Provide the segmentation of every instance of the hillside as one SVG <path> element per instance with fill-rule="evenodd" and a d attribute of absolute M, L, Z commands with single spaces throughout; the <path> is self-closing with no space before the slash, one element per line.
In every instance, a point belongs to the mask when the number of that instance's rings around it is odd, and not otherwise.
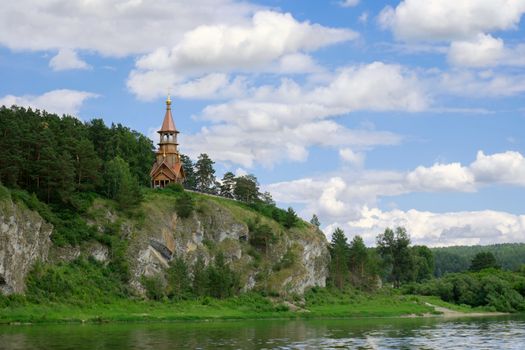
<path fill-rule="evenodd" d="M 41 259 L 45 264 L 41 268 L 48 272 L 75 263 L 81 258 L 99 265 L 109 280 L 125 284 L 121 289 L 132 295 L 139 296 L 145 293 L 145 278 L 152 278 L 164 285 L 168 284 L 166 272 L 172 261 L 178 257 L 182 258 L 191 271 L 199 256 L 210 266 L 219 254 L 223 255 L 226 265 L 233 270 L 241 291 L 255 290 L 278 294 L 301 293 L 308 287 L 325 285 L 329 255 L 325 236 L 315 227 L 301 221 L 289 229 L 240 202 L 193 193 L 194 209 L 188 218 L 181 218 L 177 215 L 175 207 L 182 193 L 165 190 L 144 190 L 144 200 L 132 211 L 121 211 L 114 201 L 96 196 L 76 221 L 84 222 L 90 235 L 84 238 L 76 245 L 50 242 L 58 232 L 46 228 L 51 227 L 40 215 L 28 209 L 26 204 L 18 200 L 13 201 L 5 187 L 0 212 L 0 238 L 4 243 L 0 248 L 0 273 L 4 282 L 3 290 L 19 292 L 25 289 L 22 284 L 31 266 Z M 261 227 L 271 228 L 271 239 L 263 246 L 253 243 L 253 231 Z M 15 287 L 11 286 L 15 281 L 12 276 L 17 276 Z M 13 256 L 20 256 L 17 260 L 10 260 Z"/>
<path fill-rule="evenodd" d="M 499 244 L 483 246 L 479 245 L 473 246 L 458 246 L 435 248 L 431 249 L 434 255 L 435 263 L 435 268 L 434 273 L 437 278 L 449 272 L 460 272 L 468 270 L 472 259 L 477 253 L 484 252 L 489 252 L 494 254 L 498 263 L 503 269 L 516 271 L 525 263 L 525 243 L 507 243 L 505 244 Z"/>

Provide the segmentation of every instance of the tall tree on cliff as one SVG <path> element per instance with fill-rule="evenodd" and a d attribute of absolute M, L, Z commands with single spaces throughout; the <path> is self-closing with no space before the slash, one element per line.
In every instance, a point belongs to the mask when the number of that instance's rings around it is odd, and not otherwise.
<path fill-rule="evenodd" d="M 221 181 L 219 194 L 223 197 L 228 198 L 234 198 L 234 192 L 236 181 L 235 175 L 231 172 L 226 172 L 223 177 Z"/>
<path fill-rule="evenodd" d="M 192 190 L 196 190 L 197 188 L 197 181 L 193 162 L 189 156 L 182 154 L 181 153 L 180 158 L 185 175 L 184 186 L 187 189 Z"/>
<path fill-rule="evenodd" d="M 206 153 L 204 153 L 199 155 L 198 159 L 195 165 L 196 171 L 196 188 L 200 191 L 206 193 L 211 193 L 214 185 L 216 181 L 215 176 L 215 171 L 213 167 L 214 162 L 212 161 Z"/>
<path fill-rule="evenodd" d="M 251 175 L 246 175 L 235 178 L 234 195 L 236 199 L 248 203 L 254 203 L 258 198 L 260 193 L 259 190 L 259 186 L 257 178 L 253 175 L 249 174 Z"/>

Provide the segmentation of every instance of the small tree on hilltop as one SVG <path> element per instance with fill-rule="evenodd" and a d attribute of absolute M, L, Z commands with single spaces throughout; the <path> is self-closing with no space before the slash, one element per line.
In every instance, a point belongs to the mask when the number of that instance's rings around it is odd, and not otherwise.
<path fill-rule="evenodd" d="M 211 160 L 207 154 L 203 153 L 204 154 L 199 155 L 198 159 L 195 165 L 196 173 L 196 188 L 200 191 L 206 193 L 210 193 L 216 181 L 215 176 L 215 171 L 213 167 L 214 162 Z"/>
<path fill-rule="evenodd" d="M 254 175 L 246 175 L 235 178 L 235 182 L 234 191 L 234 195 L 236 199 L 247 203 L 251 203 L 255 202 L 258 198 L 260 193 L 259 192 L 259 185 L 257 179 Z"/>
<path fill-rule="evenodd" d="M 310 223 L 316 227 L 319 228 L 321 224 L 317 215 L 315 214 L 313 214 L 312 219 L 311 217 Z"/>
<path fill-rule="evenodd" d="M 288 229 L 289 229 L 295 226 L 298 220 L 298 217 L 293 208 L 289 207 L 287 210 L 286 215 L 285 213 L 284 221 L 283 225 Z"/>
<path fill-rule="evenodd" d="M 236 178 L 234 174 L 231 172 L 226 172 L 223 177 L 221 181 L 220 188 L 220 194 L 222 197 L 229 198 L 234 198 L 234 191 L 236 182 Z"/>

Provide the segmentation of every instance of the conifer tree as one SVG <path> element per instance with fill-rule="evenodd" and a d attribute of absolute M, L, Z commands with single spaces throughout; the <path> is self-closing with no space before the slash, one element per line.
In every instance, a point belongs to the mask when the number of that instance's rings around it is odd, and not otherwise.
<path fill-rule="evenodd" d="M 234 192 L 236 181 L 235 175 L 231 172 L 226 172 L 223 176 L 220 186 L 220 194 L 222 197 L 229 198 L 234 198 Z"/>
<path fill-rule="evenodd" d="M 171 262 L 169 267 L 167 271 L 168 291 L 168 295 L 172 298 L 178 300 L 183 299 L 188 296 L 191 291 L 191 281 L 189 275 L 188 267 L 186 263 L 182 257 L 176 256 Z"/>
<path fill-rule="evenodd" d="M 195 165 L 196 173 L 196 186 L 197 190 L 206 193 L 210 193 L 215 183 L 215 171 L 213 167 L 214 162 L 211 160 L 207 154 L 204 153 L 199 155 L 198 159 Z"/>
<path fill-rule="evenodd" d="M 347 240 L 343 230 L 339 228 L 336 228 L 332 235 L 332 237 L 329 249 L 331 257 L 330 268 L 330 274 L 332 281 L 337 288 L 341 290 L 344 289 L 346 280 L 347 280 L 349 269 L 348 270 L 349 252 L 349 248 Z"/>
<path fill-rule="evenodd" d="M 313 214 L 312 219 L 311 217 L 310 223 L 318 228 L 319 228 L 321 224 L 317 215 L 315 214 Z"/>
<path fill-rule="evenodd" d="M 193 162 L 189 156 L 182 154 L 181 153 L 180 158 L 185 175 L 184 186 L 187 189 L 192 190 L 196 190 L 197 182 L 194 166 Z"/>
<path fill-rule="evenodd" d="M 204 259 L 202 255 L 203 254 L 199 254 L 196 261 L 193 266 L 192 271 L 193 275 L 192 282 L 192 290 L 194 295 L 199 296 L 203 296 L 207 294 L 208 278 Z"/>

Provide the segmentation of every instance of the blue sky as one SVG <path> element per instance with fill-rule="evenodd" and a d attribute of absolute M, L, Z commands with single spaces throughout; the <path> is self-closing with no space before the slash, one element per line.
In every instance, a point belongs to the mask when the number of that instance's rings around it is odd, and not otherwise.
<path fill-rule="evenodd" d="M 3 5 L 0 14 L 0 104 L 16 104 L 74 115 L 83 120 L 101 116 L 107 123 L 121 123 L 153 137 L 163 118 L 165 96 L 169 90 L 174 98 L 173 114 L 181 135 L 181 151 L 195 157 L 205 151 L 216 161 L 219 175 L 226 171 L 256 174 L 264 190 L 269 190 L 281 206 L 293 206 L 307 219 L 314 213 L 319 215 L 327 236 L 338 225 L 350 236 L 360 233 L 369 244 L 385 227 L 402 225 L 408 228 L 414 242 L 432 245 L 475 244 L 525 241 L 525 102 L 525 55 L 524 26 L 525 0 L 472 1 L 468 0 L 338 1 L 272 1 L 240 2 L 231 0 L 159 1 L 134 0 L 38 1 L 22 0 Z"/>

